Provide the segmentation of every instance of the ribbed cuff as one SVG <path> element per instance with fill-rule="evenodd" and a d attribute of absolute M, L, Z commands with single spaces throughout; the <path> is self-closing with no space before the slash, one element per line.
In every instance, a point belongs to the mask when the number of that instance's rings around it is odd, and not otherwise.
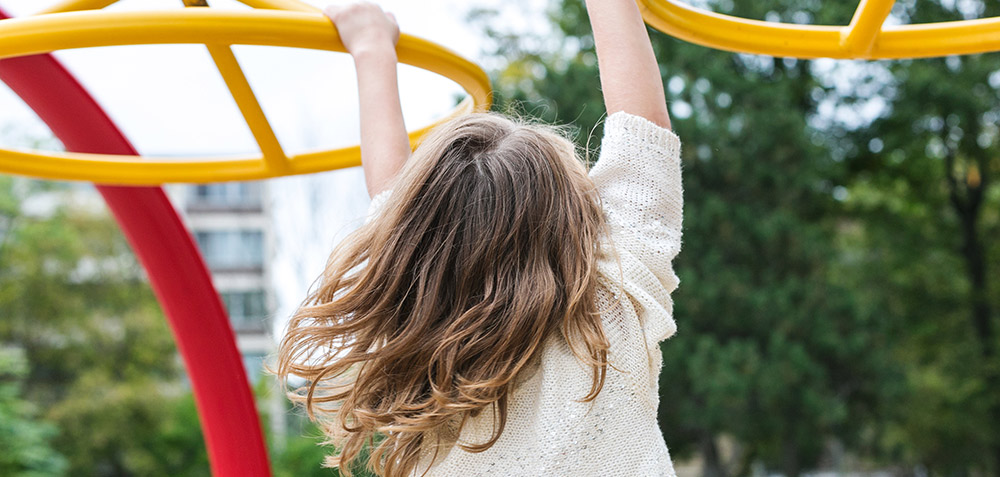
<path fill-rule="evenodd" d="M 679 160 L 681 145 L 679 137 L 671 130 L 660 126 L 641 116 L 631 114 L 624 111 L 618 111 L 608 116 L 605 122 L 604 131 L 604 144 L 611 145 L 617 145 L 627 142 L 631 143 L 639 140 L 639 146 L 645 146 L 664 153 L 668 158 Z"/>

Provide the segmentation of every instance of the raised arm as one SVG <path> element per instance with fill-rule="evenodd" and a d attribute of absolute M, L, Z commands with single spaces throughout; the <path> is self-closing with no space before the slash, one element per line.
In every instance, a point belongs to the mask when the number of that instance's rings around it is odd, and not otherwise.
<path fill-rule="evenodd" d="M 614 282 L 620 281 L 639 311 L 648 349 L 658 353 L 657 344 L 674 333 L 672 292 L 680 285 L 672 263 L 681 248 L 683 211 L 683 196 L 679 138 L 672 132 L 660 74 L 645 27 L 634 0 L 587 0 L 588 11 L 593 28 L 606 107 L 609 114 L 605 124 L 600 156 L 590 172 L 602 201 L 612 241 L 620 259 L 604 273 Z"/>
<path fill-rule="evenodd" d="M 399 38 L 399 28 L 393 15 L 385 12 L 377 5 L 367 2 L 358 2 L 345 5 L 328 6 L 324 11 L 334 24 L 345 47 L 352 56 L 356 67 L 360 100 L 361 155 L 368 193 L 373 197 L 388 187 L 410 155 L 411 150 L 402 114 L 398 90 L 396 44 Z"/>
<path fill-rule="evenodd" d="M 587 8 L 593 30 L 603 93 L 608 114 L 622 111 L 645 118 L 662 127 L 671 128 L 660 73 L 645 26 L 635 0 L 587 0 Z"/>

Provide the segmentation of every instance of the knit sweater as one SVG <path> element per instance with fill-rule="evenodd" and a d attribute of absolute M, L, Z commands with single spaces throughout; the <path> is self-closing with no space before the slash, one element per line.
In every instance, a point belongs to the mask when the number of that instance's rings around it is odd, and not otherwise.
<path fill-rule="evenodd" d="M 681 246 L 682 192 L 679 139 L 674 133 L 638 116 L 618 111 L 607 118 L 600 157 L 589 173 L 598 190 L 610 229 L 605 249 L 616 251 L 598 261 L 599 284 L 595 298 L 610 345 L 608 369 L 605 386 L 593 402 L 577 402 L 588 394 L 592 381 L 591 369 L 577 360 L 560 334 L 554 334 L 545 345 L 537 365 L 520 377 L 509 399 L 507 424 L 496 444 L 482 453 L 470 453 L 452 444 L 440 448 L 432 464 L 429 450 L 415 475 L 454 477 L 519 476 L 674 476 L 674 471 L 668 450 L 657 422 L 658 378 L 663 361 L 658 344 L 675 332 L 670 293 L 680 284 L 671 264 Z M 488 441 L 493 433 L 493 413 L 488 410 L 469 420 L 459 434 L 459 443 L 474 444 Z M 389 194 L 375 196 L 370 213 L 376 213 Z"/>

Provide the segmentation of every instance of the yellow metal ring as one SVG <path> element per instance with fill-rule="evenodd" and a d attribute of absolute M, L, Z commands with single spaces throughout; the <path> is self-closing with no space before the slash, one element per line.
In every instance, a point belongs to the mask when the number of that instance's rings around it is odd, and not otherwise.
<path fill-rule="evenodd" d="M 696 44 L 729 51 L 784 57 L 854 59 L 889 59 L 931 57 L 980 53 L 1000 50 L 1000 18 L 994 18 L 913 25 L 882 26 L 895 0 L 861 0 L 850 25 L 846 26 L 817 26 L 767 22 L 724 15 L 700 9 L 672 0 L 637 0 L 644 19 L 649 25 L 665 33 Z"/>
<path fill-rule="evenodd" d="M 0 171 L 42 178 L 81 180 L 112 184 L 147 185 L 174 182 L 198 183 L 256 179 L 316 172 L 360 165 L 360 146 L 286 156 L 278 144 L 230 50 L 231 45 L 264 45 L 345 52 L 336 31 L 328 19 L 317 13 L 270 10 L 215 11 L 205 7 L 176 10 L 132 12 L 107 12 L 97 11 L 57 13 L 0 21 L 0 59 L 78 48 L 146 44 L 205 44 L 211 52 L 261 148 L 262 156 L 255 158 L 202 158 L 162 159 L 131 156 L 68 153 L 28 152 L 0 149 Z M 475 64 L 436 44 L 405 34 L 398 40 L 397 53 L 398 61 L 439 74 L 458 83 L 469 95 L 448 117 L 432 125 L 410 133 L 411 143 L 438 124 L 457 115 L 489 109 L 491 88 L 487 74 Z"/>

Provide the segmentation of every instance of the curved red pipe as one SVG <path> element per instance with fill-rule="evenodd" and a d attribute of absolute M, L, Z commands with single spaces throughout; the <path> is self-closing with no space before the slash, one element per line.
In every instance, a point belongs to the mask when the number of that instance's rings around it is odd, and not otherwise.
<path fill-rule="evenodd" d="M 97 186 L 144 267 L 169 322 L 192 384 L 213 473 L 217 476 L 269 476 L 270 472 L 256 409 L 230 323 L 199 251 L 161 187 L 131 187 Z M 134 148 L 89 94 L 53 56 L 46 54 L 0 60 L 0 78 L 33 109 L 63 143 L 68 151 L 111 154 L 137 154 Z M 10 17 L 0 8 L 0 20 Z"/>

